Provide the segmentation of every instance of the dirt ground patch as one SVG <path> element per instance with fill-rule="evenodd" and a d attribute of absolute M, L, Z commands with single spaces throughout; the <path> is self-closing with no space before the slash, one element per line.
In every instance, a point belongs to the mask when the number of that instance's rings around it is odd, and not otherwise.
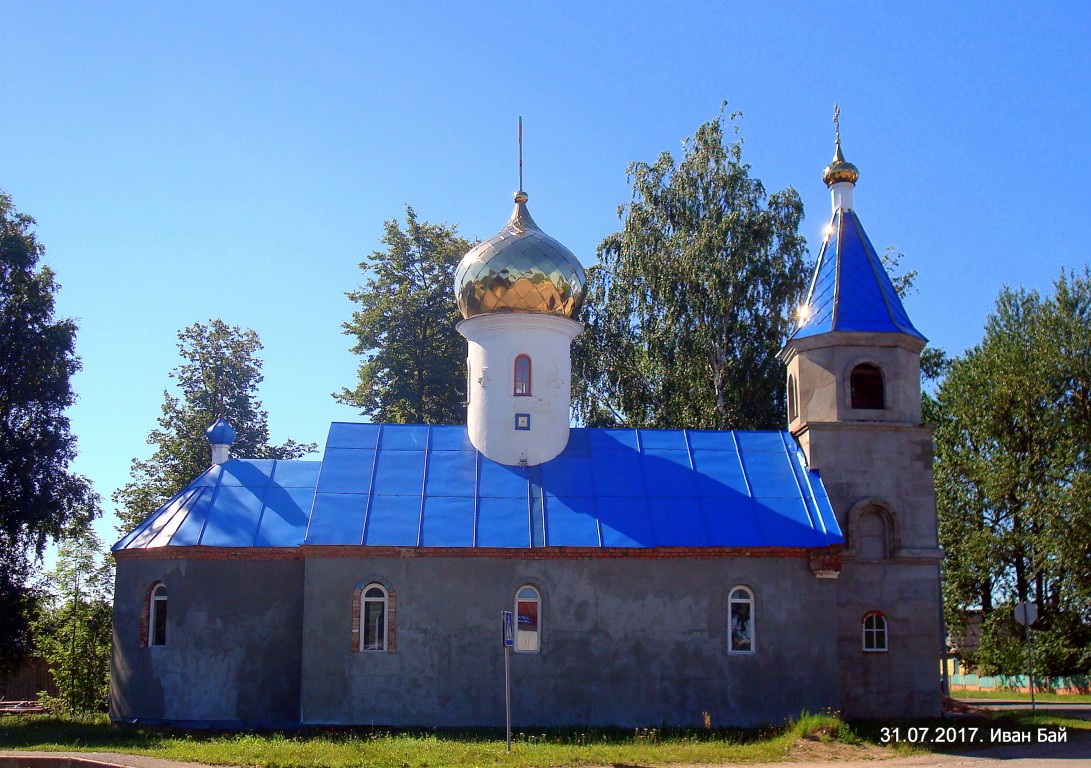
<path fill-rule="evenodd" d="M 888 760 L 905 755 L 892 749 L 869 744 L 853 745 L 839 742 L 805 738 L 797 740 L 789 750 L 787 757 L 790 761 L 810 763 Z"/>

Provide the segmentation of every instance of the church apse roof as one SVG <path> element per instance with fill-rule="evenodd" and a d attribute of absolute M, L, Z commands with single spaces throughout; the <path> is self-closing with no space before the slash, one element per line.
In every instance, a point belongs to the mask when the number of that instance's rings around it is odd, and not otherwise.
<path fill-rule="evenodd" d="M 332 423 L 322 461 L 233 460 L 212 467 L 114 546 L 115 551 L 174 546 L 231 547 L 294 547 L 312 545 L 528 549 L 545 546 L 588 547 L 824 547 L 844 541 L 818 473 L 808 469 L 788 432 L 572 429 L 568 446 L 557 458 L 533 468 L 495 464 L 473 448 L 464 427 Z"/>

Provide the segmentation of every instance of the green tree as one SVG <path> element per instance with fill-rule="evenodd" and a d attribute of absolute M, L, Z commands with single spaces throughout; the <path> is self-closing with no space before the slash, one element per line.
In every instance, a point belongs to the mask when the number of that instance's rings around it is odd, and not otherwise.
<path fill-rule="evenodd" d="M 45 251 L 33 232 L 34 219 L 15 210 L 10 197 L 0 191 L 0 639 L 0 680 L 13 670 L 29 648 L 29 622 L 36 602 L 27 582 L 49 539 L 59 537 L 64 530 L 87 525 L 93 506 L 85 504 L 91 493 L 88 482 L 68 470 L 76 454 L 76 443 L 64 410 L 75 401 L 70 379 L 81 367 L 74 350 L 76 326 L 71 319 L 54 319 L 54 297 L 59 287 L 49 266 L 39 265 Z"/>
<path fill-rule="evenodd" d="M 573 401 L 576 418 L 591 426 L 728 429 L 781 428 L 785 421 L 783 397 L 784 370 L 775 355 L 791 331 L 790 313 L 803 298 L 807 283 L 804 239 L 798 231 L 804 208 L 797 193 L 791 188 L 768 195 L 743 160 L 736 113 L 725 117 L 723 109 L 718 117 L 702 125 L 692 139 L 685 139 L 680 162 L 665 151 L 652 166 L 639 161 L 629 165 L 632 201 L 619 209 L 622 230 L 605 238 L 598 248 L 599 264 L 588 270 L 587 297 L 581 319 L 587 328 L 573 346 Z M 725 142 L 725 125 L 732 125 L 736 139 Z"/>
<path fill-rule="evenodd" d="M 904 255 L 894 246 L 888 246 L 880 256 L 881 263 L 890 278 L 897 295 L 903 301 L 910 295 L 916 292 L 915 284 L 918 273 L 917 269 L 909 270 L 899 275 L 896 271 L 899 267 Z"/>
<path fill-rule="evenodd" d="M 45 576 L 45 597 L 40 615 L 34 623 L 35 649 L 49 664 L 57 689 L 60 708 L 71 713 L 104 711 L 108 701 L 112 623 L 112 566 L 105 554 L 102 543 L 91 529 L 87 528 L 79 534 L 60 540 L 56 568 Z"/>
<path fill-rule="evenodd" d="M 257 354 L 263 347 L 256 332 L 213 319 L 206 324 L 196 323 L 180 331 L 178 347 L 183 362 L 169 374 L 176 381 L 178 394 L 165 390 L 162 413 L 146 442 L 156 448 L 149 460 L 133 459 L 131 471 L 132 480 L 113 494 L 122 531 L 128 531 L 208 468 L 211 460 L 205 431 L 219 417 L 225 417 L 237 433 L 232 453 L 246 458 L 293 459 L 316 450 L 316 444 L 301 444 L 290 439 L 282 445 L 269 444 L 268 413 L 262 409 L 256 393 L 262 380 L 261 361 Z"/>
<path fill-rule="evenodd" d="M 453 294 L 454 273 L 460 260 L 473 244 L 457 235 L 457 227 L 418 221 L 416 212 L 407 205 L 404 229 L 396 218 L 385 222 L 384 251 L 374 251 L 359 267 L 369 277 L 359 289 L 345 294 L 360 307 L 343 327 L 345 334 L 357 338 L 351 352 L 364 357 L 359 367 L 356 387 L 333 394 L 339 402 L 359 408 L 375 422 L 400 423 L 454 424 L 464 421 L 466 388 L 464 375 L 466 344 L 454 327 L 461 318 Z"/>
<path fill-rule="evenodd" d="M 957 634 L 972 611 L 981 611 L 983 629 L 976 661 L 989 673 L 1022 672 L 1022 634 L 1010 615 L 1015 602 L 1034 601 L 1041 615 L 1036 626 L 1037 658 L 1043 673 L 1056 675 L 1091 672 L 1091 369 L 1091 277 L 1086 268 L 1082 275 L 1062 273 L 1050 298 L 1033 291 L 1004 289 L 987 323 L 983 342 L 952 361 L 933 398 L 925 398 L 926 420 L 935 425 L 936 448 L 935 471 L 941 543 L 945 550 L 944 595 L 948 625 Z"/>

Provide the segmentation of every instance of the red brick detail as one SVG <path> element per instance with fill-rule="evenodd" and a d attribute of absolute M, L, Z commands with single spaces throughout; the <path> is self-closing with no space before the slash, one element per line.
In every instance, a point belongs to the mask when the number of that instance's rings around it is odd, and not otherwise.
<path fill-rule="evenodd" d="M 821 551 L 811 552 L 809 558 L 809 567 L 812 572 L 816 574 L 823 573 L 839 573 L 842 569 L 842 561 L 841 548 L 837 546 L 836 551 Z"/>
<path fill-rule="evenodd" d="M 195 546 L 191 547 L 167 547 L 133 550 L 122 550 L 114 553 L 117 560 L 227 560 L 246 561 L 297 560 L 309 557 L 376 558 L 456 557 L 522 560 L 655 559 L 796 558 L 830 557 L 839 559 L 843 549 L 841 545 L 811 548 L 797 547 L 660 547 L 650 548 L 582 547 L 501 548 L 479 547 L 404 547 L 347 545 L 301 545 L 297 547 L 274 548 L 262 547 L 228 548 Z"/>
<path fill-rule="evenodd" d="M 393 589 L 388 590 L 387 615 L 387 653 L 394 653 L 396 649 L 395 617 L 396 611 L 396 595 Z"/>
<path fill-rule="evenodd" d="M 137 560 L 227 560 L 250 561 L 286 560 L 302 560 L 303 555 L 298 548 L 249 547 L 231 548 L 192 546 L 186 547 L 165 547 L 131 550 L 120 550 L 113 553 L 116 561 Z"/>
<path fill-rule="evenodd" d="M 795 558 L 810 558 L 814 556 L 840 556 L 842 545 L 817 548 L 787 547 L 666 547 L 644 548 L 564 547 L 516 548 L 461 547 L 405 547 L 338 545 L 301 545 L 298 551 L 305 557 L 358 558 L 399 558 L 406 559 L 419 557 L 474 558 L 524 560 L 653 559 Z"/>
<path fill-rule="evenodd" d="M 163 583 L 158 580 L 152 582 L 146 591 L 142 605 L 140 631 L 140 647 L 144 648 L 149 646 L 150 620 L 150 610 L 152 594 L 156 588 Z"/>
<path fill-rule="evenodd" d="M 350 652 L 355 653 L 360 652 L 361 614 L 362 616 L 362 594 L 366 585 L 361 584 L 354 589 L 352 604 L 351 643 Z"/>

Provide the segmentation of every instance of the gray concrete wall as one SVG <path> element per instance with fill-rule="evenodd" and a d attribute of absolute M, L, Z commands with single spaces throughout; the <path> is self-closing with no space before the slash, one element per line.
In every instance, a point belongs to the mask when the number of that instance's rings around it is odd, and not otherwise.
<path fill-rule="evenodd" d="M 513 720 L 523 725 L 701 725 L 703 712 L 709 712 L 713 725 L 778 723 L 802 709 L 839 708 L 839 674 L 836 655 L 837 582 L 815 579 L 804 558 L 644 559 L 522 560 L 473 557 L 339 558 L 310 555 L 306 561 L 302 709 L 305 724 L 347 724 L 500 726 L 503 722 L 503 654 L 500 642 L 500 611 L 512 609 L 515 592 L 522 584 L 533 583 L 543 594 L 541 654 L 511 654 Z M 352 596 L 356 585 L 373 580 L 387 584 L 396 594 L 396 650 L 392 653 L 351 651 Z M 738 583 L 752 587 L 756 596 L 756 654 L 727 654 L 727 592 Z"/>
<path fill-rule="evenodd" d="M 940 713 L 940 664 L 942 636 L 939 595 L 939 560 L 935 500 L 933 484 L 931 429 L 918 425 L 875 423 L 812 424 L 800 435 L 813 467 L 818 468 L 846 538 L 843 570 L 838 581 L 838 641 L 844 714 L 854 718 L 937 717 Z M 864 559 L 857 550 L 857 515 L 871 504 L 882 506 L 888 518 L 890 547 L 886 559 Z M 865 653 L 862 647 L 862 623 L 865 613 L 880 610 L 888 619 L 889 652 Z"/>
<path fill-rule="evenodd" d="M 899 550 L 928 550 L 935 555 L 938 540 L 932 459 L 932 433 L 930 427 L 887 424 L 825 424 L 811 424 L 804 436 L 810 467 L 818 470 L 844 533 L 851 532 L 854 522 L 850 515 L 860 502 L 871 499 L 884 503 L 894 516 Z"/>
<path fill-rule="evenodd" d="M 118 561 L 115 588 L 110 714 L 113 719 L 180 723 L 197 721 L 207 724 L 297 724 L 299 719 L 303 562 L 298 560 L 183 560 L 125 558 Z M 141 647 L 141 624 L 148 588 L 157 580 L 168 588 L 167 645 Z"/>
<path fill-rule="evenodd" d="M 893 561 L 887 564 L 846 562 L 840 578 L 838 611 L 839 623 L 838 641 L 844 714 L 851 718 L 881 719 L 939 717 L 941 704 L 940 668 L 939 564 L 912 564 Z M 884 653 L 864 652 L 862 646 L 862 623 L 864 615 L 871 610 L 881 610 L 888 621 L 888 651 Z"/>
<path fill-rule="evenodd" d="M 824 334 L 791 341 L 780 354 L 789 374 L 798 382 L 798 415 L 788 425 L 793 434 L 808 423 L 844 421 L 888 422 L 918 424 L 921 416 L 919 355 L 924 343 L 921 339 L 901 334 L 853 332 L 837 332 Z M 853 368 L 862 363 L 871 363 L 879 366 L 883 373 L 885 409 L 878 410 L 851 408 L 850 375 Z"/>
<path fill-rule="evenodd" d="M 919 355 L 924 340 L 902 334 L 845 332 L 824 334 L 791 341 L 780 354 L 798 385 L 799 412 L 789 425 L 806 455 L 810 467 L 819 471 L 846 539 L 842 573 L 838 581 L 838 653 L 844 713 L 849 717 L 886 718 L 939 716 L 941 707 L 939 669 L 943 636 L 940 612 L 939 560 L 931 430 L 921 424 Z M 885 409 L 852 409 L 849 383 L 851 370 L 862 361 L 877 364 L 884 374 Z M 859 516 L 876 508 L 887 529 L 887 550 L 878 557 L 858 544 Z M 868 611 L 881 611 L 887 620 L 889 650 L 883 654 L 863 651 L 862 623 Z"/>

